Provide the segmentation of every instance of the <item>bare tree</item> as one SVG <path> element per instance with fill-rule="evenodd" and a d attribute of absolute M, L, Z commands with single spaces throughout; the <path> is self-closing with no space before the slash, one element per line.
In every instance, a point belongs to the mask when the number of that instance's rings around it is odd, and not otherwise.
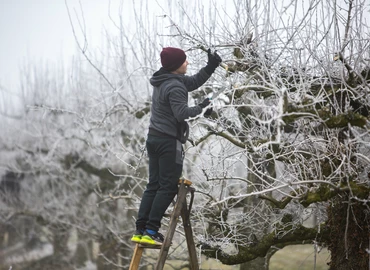
<path fill-rule="evenodd" d="M 98 269 L 112 269 L 108 262 L 112 263 L 123 269 L 127 268 L 131 253 L 131 245 L 128 240 L 132 230 L 132 218 L 138 194 L 142 192 L 146 174 L 146 163 L 144 147 L 144 128 L 145 116 L 141 111 L 141 105 L 145 105 L 146 96 L 135 90 L 141 87 L 144 94 L 147 82 L 137 81 L 135 76 L 145 76 L 145 72 L 128 70 L 130 57 L 118 56 L 112 60 L 106 55 L 95 55 L 88 64 L 83 64 L 87 59 L 83 54 L 71 63 L 72 69 L 67 69 L 63 66 L 56 69 L 46 66 L 28 64 L 22 68 L 22 80 L 19 106 L 21 110 L 7 114 L 18 116 L 6 122 L 1 135 L 1 174 L 19 174 L 23 177 L 13 179 L 17 188 L 10 188 L 9 182 L 4 178 L 2 182 L 1 196 L 3 200 L 0 215 L 1 224 L 8 225 L 21 229 L 19 222 L 27 217 L 39 231 L 37 236 L 41 242 L 51 243 L 53 248 L 51 256 L 31 264 L 24 264 L 25 269 L 35 269 L 49 266 L 54 269 L 66 269 L 82 265 L 88 261 L 93 261 L 98 265 Z M 68 240 L 77 238 L 77 246 L 71 250 L 68 244 Z M 99 245 L 98 258 L 93 253 L 93 241 Z M 114 42 L 107 39 L 107 52 Z M 115 45 L 115 49 L 125 47 L 126 41 L 121 41 L 125 44 Z M 28 227 L 32 223 L 28 221 L 22 227 Z"/>
<path fill-rule="evenodd" d="M 369 125 L 368 121 L 369 113 L 369 43 L 367 38 L 369 26 L 365 19 L 366 10 L 364 1 L 311 1 L 303 3 L 299 1 L 234 1 L 236 16 L 231 15 L 228 10 L 212 4 L 210 10 L 216 10 L 213 20 L 216 26 L 205 29 L 195 26 L 186 28 L 171 18 L 171 25 L 185 44 L 194 49 L 212 45 L 222 53 L 228 67 L 226 71 L 220 71 L 215 84 L 208 90 L 215 95 L 223 91 L 214 101 L 216 111 L 212 120 L 192 123 L 200 129 L 194 135 L 189 151 L 201 147 L 203 151 L 198 158 L 197 173 L 193 172 L 192 178 L 207 178 L 207 184 L 203 184 L 206 202 L 200 205 L 201 221 L 209 227 L 202 232 L 207 236 L 202 241 L 203 254 L 216 258 L 227 264 L 240 264 L 266 256 L 272 249 L 305 242 L 326 245 L 331 252 L 330 269 L 368 268 L 369 194 Z M 311 206 L 319 224 L 311 229 L 303 225 L 303 210 Z M 256 269 L 262 269 L 260 264 Z"/>
<path fill-rule="evenodd" d="M 73 70 L 60 69 L 53 72 L 30 66 L 24 69 L 23 97 L 24 111 L 11 121 L 1 136 L 2 168 L 23 175 L 19 179 L 19 199 L 2 201 L 1 214 L 2 224 L 15 224 L 19 217 L 30 217 L 54 248 L 53 266 L 61 259 L 72 267 L 83 264 L 92 257 L 92 242 L 99 243 L 98 269 L 126 268 L 132 251 L 128 240 L 134 226 L 132 218 L 146 179 L 146 162 L 144 144 L 150 108 L 150 90 L 148 79 L 159 65 L 158 56 L 161 46 L 181 46 L 186 50 L 192 65 L 190 73 L 206 63 L 206 54 L 202 51 L 210 47 L 221 53 L 225 65 L 217 70 L 212 81 L 194 93 L 190 102 L 196 103 L 206 95 L 213 97 L 214 112 L 210 120 L 200 117 L 188 120 L 192 131 L 190 140 L 186 144 L 186 162 L 183 174 L 192 180 L 197 190 L 192 222 L 201 252 L 226 264 L 241 264 L 241 269 L 268 269 L 268 261 L 275 251 L 287 245 L 306 243 L 327 246 L 331 253 L 330 269 L 367 269 L 369 259 L 369 97 L 369 26 L 366 20 L 368 5 L 365 0 L 339 1 L 232 1 L 197 1 L 159 1 L 150 7 L 147 1 L 121 2 L 117 13 L 109 13 L 116 35 L 106 31 L 107 39 L 99 53 L 89 45 L 82 15 L 76 16 L 68 5 L 72 28 L 82 56 L 73 63 Z M 66 237 L 77 233 L 79 241 L 74 255 L 68 248 Z M 305 226 L 306 212 L 318 220 L 314 226 Z M 129 5 L 134 16 L 128 23 L 124 14 Z M 149 256 L 146 265 L 152 262 Z"/>

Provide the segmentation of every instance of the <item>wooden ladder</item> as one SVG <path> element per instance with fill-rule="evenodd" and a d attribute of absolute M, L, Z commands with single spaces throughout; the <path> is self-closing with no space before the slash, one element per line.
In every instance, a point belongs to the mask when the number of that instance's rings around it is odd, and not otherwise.
<path fill-rule="evenodd" d="M 138 270 L 140 262 L 143 251 L 146 248 L 155 248 L 160 249 L 159 256 L 154 270 L 162 270 L 165 264 L 169 250 L 175 231 L 179 216 L 181 216 L 184 228 L 185 235 L 189 254 L 190 264 L 190 270 L 199 270 L 199 266 L 193 237 L 193 233 L 190 222 L 190 213 L 194 198 L 195 189 L 191 186 L 192 182 L 188 180 L 184 179 L 179 179 L 179 190 L 177 196 L 177 200 L 174 207 L 170 220 L 167 233 L 164 239 L 162 246 L 154 247 L 136 244 L 133 256 L 131 261 L 129 270 Z M 191 194 L 190 201 L 188 207 L 186 196 L 189 192 Z"/>

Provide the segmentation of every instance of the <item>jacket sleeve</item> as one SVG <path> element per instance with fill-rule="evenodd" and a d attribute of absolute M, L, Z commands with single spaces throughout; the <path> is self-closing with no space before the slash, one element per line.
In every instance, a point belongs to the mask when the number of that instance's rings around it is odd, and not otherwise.
<path fill-rule="evenodd" d="M 184 120 L 189 118 L 190 117 L 194 117 L 202 112 L 202 107 L 198 106 L 189 107 L 187 103 L 188 103 L 188 94 L 185 88 L 184 87 L 176 86 L 177 87 L 172 87 L 170 92 L 169 93 L 169 100 L 171 109 L 174 115 L 178 122 L 182 122 Z"/>
<path fill-rule="evenodd" d="M 206 82 L 211 76 L 206 72 L 204 68 L 202 68 L 198 73 L 192 76 L 187 76 L 185 75 L 183 79 L 184 81 L 185 86 L 188 92 L 190 92 L 198 88 Z"/>

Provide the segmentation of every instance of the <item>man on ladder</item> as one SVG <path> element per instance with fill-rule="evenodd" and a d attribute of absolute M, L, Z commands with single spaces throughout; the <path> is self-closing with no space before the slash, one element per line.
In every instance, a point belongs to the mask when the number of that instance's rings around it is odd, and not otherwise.
<path fill-rule="evenodd" d="M 146 145 L 149 158 L 149 181 L 143 194 L 136 223 L 136 231 L 130 241 L 145 245 L 162 245 L 164 237 L 159 231 L 162 217 L 178 191 L 178 182 L 182 172 L 184 154 L 182 144 L 186 142 L 189 132 L 189 126 L 185 120 L 200 114 L 210 103 L 209 97 L 196 106 L 188 107 L 188 93 L 198 88 L 208 80 L 222 61 L 219 55 L 208 50 L 208 64 L 193 76 L 186 76 L 188 62 L 184 51 L 178 48 L 165 47 L 160 54 L 162 67 L 151 77 L 150 82 L 153 88 L 150 124 Z M 208 108 L 203 115 L 208 116 L 212 113 L 212 108 Z"/>

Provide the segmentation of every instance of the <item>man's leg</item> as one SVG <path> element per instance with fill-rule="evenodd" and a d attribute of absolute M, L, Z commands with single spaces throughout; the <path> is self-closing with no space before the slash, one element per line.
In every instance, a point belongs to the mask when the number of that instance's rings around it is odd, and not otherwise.
<path fill-rule="evenodd" d="M 149 215 L 149 219 L 146 226 L 147 229 L 155 231 L 158 231 L 161 225 L 161 220 L 165 212 L 177 193 L 178 189 L 178 182 L 182 172 L 183 162 L 183 155 L 182 146 L 180 142 L 175 139 L 169 138 L 160 138 L 161 141 L 160 146 L 158 149 L 159 157 L 159 188 L 153 201 L 152 207 Z"/>
<path fill-rule="evenodd" d="M 136 222 L 136 226 L 137 230 L 144 230 L 147 222 L 149 218 L 149 215 L 156 193 L 160 186 L 159 183 L 159 154 L 156 152 L 157 144 L 158 143 L 154 136 L 148 135 L 148 138 L 146 144 L 147 149 L 149 158 L 149 181 L 143 194 L 138 214 L 138 218 Z"/>

